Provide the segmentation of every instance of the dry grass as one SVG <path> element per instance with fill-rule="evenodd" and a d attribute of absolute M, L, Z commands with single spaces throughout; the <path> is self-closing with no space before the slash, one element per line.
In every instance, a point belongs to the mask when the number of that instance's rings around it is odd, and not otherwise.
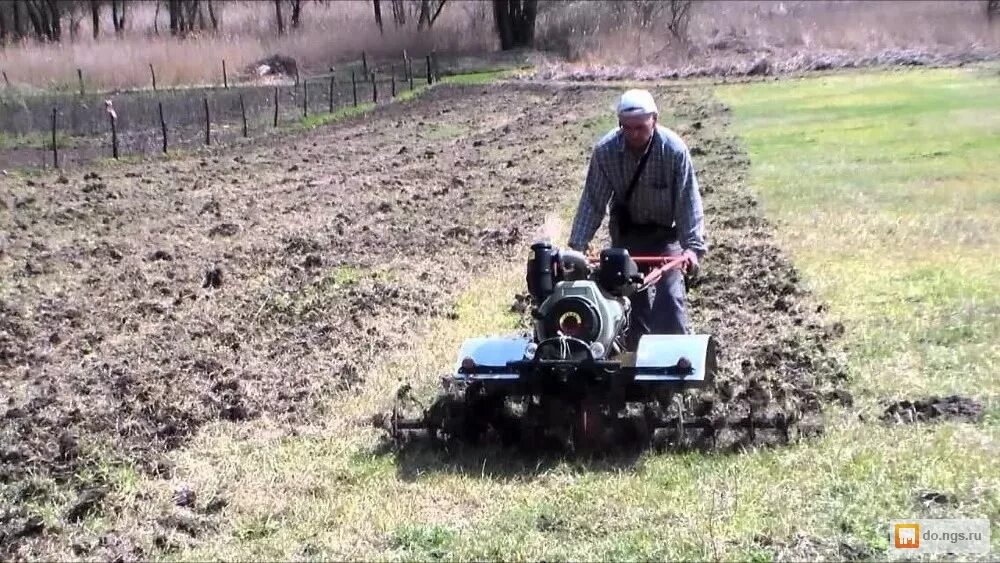
<path fill-rule="evenodd" d="M 674 38 L 667 30 L 667 9 L 647 28 L 639 30 L 632 18 L 622 16 L 611 6 L 600 7 L 595 3 L 575 3 L 561 10 L 550 10 L 541 16 L 542 46 L 560 51 L 568 60 L 555 62 L 541 70 L 584 71 L 621 67 L 646 70 L 671 69 L 724 69 L 740 61 L 752 63 L 765 56 L 778 63 L 805 57 L 846 56 L 853 60 L 876 56 L 886 52 L 911 50 L 935 53 L 997 52 L 1000 48 L 1000 26 L 987 24 L 982 2 L 941 2 L 907 1 L 860 2 L 846 1 L 748 2 L 714 1 L 695 3 L 685 41 Z"/>
<path fill-rule="evenodd" d="M 166 9 L 161 9 L 158 22 L 159 35 L 152 33 L 155 2 L 131 5 L 126 32 L 120 39 L 113 36 L 109 19 L 102 28 L 102 38 L 93 41 L 88 18 L 81 22 L 78 40 L 59 44 L 29 42 L 0 51 L 0 68 L 5 69 L 13 86 L 42 88 L 77 87 L 76 68 L 83 69 L 88 84 L 110 89 L 150 86 L 149 63 L 156 69 L 158 86 L 197 85 L 221 82 L 221 61 L 225 59 L 231 76 L 264 57 L 278 53 L 294 57 L 304 72 L 325 72 L 328 67 L 341 61 L 360 59 L 362 51 L 366 51 L 370 62 L 383 58 L 400 59 L 403 49 L 420 56 L 433 50 L 458 54 L 492 47 L 492 33 L 482 32 L 473 6 L 457 5 L 443 12 L 431 32 L 418 33 L 413 25 L 395 30 L 391 21 L 391 10 L 385 16 L 385 34 L 380 36 L 368 2 L 336 2 L 324 4 L 306 3 L 303 9 L 302 27 L 279 37 L 275 30 L 273 4 L 269 2 L 215 2 L 222 7 L 222 32 L 196 34 L 182 40 L 170 36 Z"/>
<path fill-rule="evenodd" d="M 743 2 L 723 1 L 698 2 L 694 7 L 686 43 L 670 38 L 664 9 L 647 29 L 638 29 L 629 1 L 541 1 L 536 31 L 537 46 L 553 56 L 559 66 L 592 67 L 610 65 L 676 67 L 687 65 L 711 66 L 719 61 L 771 55 L 778 59 L 818 53 L 844 53 L 870 55 L 891 49 L 920 49 L 934 52 L 1000 49 L 1000 25 L 988 26 L 982 1 L 931 2 L 905 1 L 864 2 L 842 1 Z M 445 7 L 431 32 L 416 32 L 414 15 L 404 28 L 394 29 L 390 6 L 384 6 L 385 35 L 378 34 L 369 1 L 343 1 L 305 4 L 302 28 L 278 37 L 271 2 L 218 2 L 222 31 L 180 40 L 170 37 L 166 9 L 161 9 L 158 21 L 159 35 L 152 34 L 155 2 L 131 4 L 126 31 L 121 39 L 111 35 L 110 10 L 105 9 L 102 39 L 92 40 L 88 16 L 81 20 L 76 40 L 57 45 L 30 43 L 0 51 L 0 64 L 15 85 L 40 88 L 75 87 L 77 67 L 83 69 L 89 84 L 104 88 L 146 87 L 150 82 L 148 64 L 155 65 L 159 85 L 188 85 L 220 82 L 221 58 L 232 69 L 241 69 L 265 56 L 280 52 L 296 58 L 306 71 L 323 72 L 330 64 L 359 58 L 362 49 L 375 58 L 398 57 L 403 49 L 419 54 L 436 48 L 440 53 L 467 54 L 497 49 L 488 2 L 452 2 Z"/>

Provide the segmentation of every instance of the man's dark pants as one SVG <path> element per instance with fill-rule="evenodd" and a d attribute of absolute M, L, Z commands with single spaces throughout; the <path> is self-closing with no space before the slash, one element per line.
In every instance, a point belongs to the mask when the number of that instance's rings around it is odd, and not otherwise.
<path fill-rule="evenodd" d="M 639 338 L 644 334 L 685 334 L 687 330 L 687 319 L 685 299 L 685 285 L 682 271 L 674 269 L 667 272 L 656 284 L 645 291 L 631 298 L 632 308 L 629 333 L 626 344 L 629 349 L 636 350 Z M 621 240 L 612 240 L 613 246 L 626 248 L 632 256 L 676 256 L 682 254 L 682 248 L 673 236 L 660 234 L 646 236 L 633 234 L 621 236 Z"/>

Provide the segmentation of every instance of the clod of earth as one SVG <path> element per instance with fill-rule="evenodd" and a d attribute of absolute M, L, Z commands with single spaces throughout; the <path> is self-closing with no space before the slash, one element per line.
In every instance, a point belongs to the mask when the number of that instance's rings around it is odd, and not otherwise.
<path fill-rule="evenodd" d="M 976 422 L 981 421 L 983 414 L 983 406 L 976 399 L 955 395 L 943 397 L 935 396 L 914 400 L 902 400 L 891 403 L 885 408 L 880 418 L 884 421 L 899 424 L 953 420 Z"/>

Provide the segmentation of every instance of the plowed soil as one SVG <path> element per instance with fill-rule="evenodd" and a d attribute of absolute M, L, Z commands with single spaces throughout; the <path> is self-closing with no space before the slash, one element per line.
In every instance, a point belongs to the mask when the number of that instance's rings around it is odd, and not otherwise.
<path fill-rule="evenodd" d="M 291 423 L 332 414 L 324 410 L 332 393 L 364 385 L 366 367 L 410 336 L 422 320 L 450 314 L 454 298 L 483 265 L 525 252 L 535 228 L 568 192 L 579 189 L 577 179 L 597 130 L 576 127 L 577 120 L 605 112 L 615 93 L 598 87 L 500 86 L 435 89 L 417 103 L 387 107 L 370 119 L 345 122 L 272 145 L 209 156 L 9 180 L 0 193 L 0 446 L 0 557 L 31 555 L 33 541 L 69 541 L 75 521 L 101 510 L 106 487 L 97 468 L 123 462 L 157 475 L 171 472 L 162 454 L 178 446 L 205 422 L 267 416 Z M 825 348 L 838 330 L 822 325 L 821 312 L 800 289 L 796 273 L 770 238 L 770 227 L 743 186 L 749 161 L 725 130 L 726 111 L 700 92 L 664 91 L 658 94 L 673 126 L 693 148 L 705 199 L 711 253 L 689 295 L 695 328 L 720 338 L 722 379 L 711 407 L 737 410 L 754 396 L 814 414 L 842 377 Z M 44 524 L 29 506 L 44 502 L 56 487 L 77 491 L 77 498 L 63 506 L 58 525 Z M 111 558 L 121 554 L 115 541 L 80 547 L 80 554 Z"/>

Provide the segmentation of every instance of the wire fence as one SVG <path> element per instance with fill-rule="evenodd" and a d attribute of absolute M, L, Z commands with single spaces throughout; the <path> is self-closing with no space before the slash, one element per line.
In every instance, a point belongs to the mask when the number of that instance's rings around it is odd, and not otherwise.
<path fill-rule="evenodd" d="M 22 165 L 58 168 L 67 164 L 105 156 L 117 159 L 129 156 L 166 153 L 175 148 L 220 144 L 301 122 L 308 117 L 334 113 L 345 108 L 388 101 L 403 92 L 436 82 L 439 78 L 437 54 L 431 53 L 417 59 L 405 57 L 370 66 L 365 56 L 360 63 L 305 77 L 295 76 L 295 83 L 274 85 L 229 85 L 228 76 L 223 76 L 223 85 L 218 87 L 144 90 L 112 94 L 86 93 L 81 83 L 81 91 L 73 94 L 4 95 L 0 85 L 0 168 Z"/>

